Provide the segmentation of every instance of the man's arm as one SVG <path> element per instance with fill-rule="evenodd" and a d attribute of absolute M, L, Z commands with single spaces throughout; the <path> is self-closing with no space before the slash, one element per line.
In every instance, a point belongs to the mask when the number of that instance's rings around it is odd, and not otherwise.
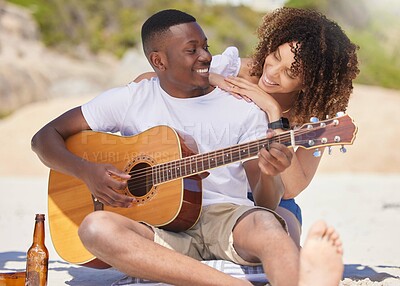
<path fill-rule="evenodd" d="M 287 147 L 278 143 L 272 143 L 269 150 L 263 149 L 260 151 L 258 159 L 250 160 L 245 162 L 244 165 L 250 186 L 252 190 L 254 199 L 256 204 L 274 210 L 278 205 L 285 191 L 285 187 L 281 179 L 280 173 L 282 172 L 290 166 L 291 160 L 293 155 Z"/>
<path fill-rule="evenodd" d="M 47 124 L 34 135 L 31 141 L 31 145 L 32 149 L 43 163 L 50 168 L 69 175 L 79 178 L 85 182 L 94 196 L 104 204 L 123 207 L 128 207 L 134 199 L 118 193 L 114 191 L 126 188 L 126 181 L 130 176 L 119 170 L 110 164 L 99 164 L 89 162 L 73 154 L 66 148 L 65 141 L 68 137 L 81 131 L 90 129 L 81 111 L 81 107 L 77 107 L 68 111 Z M 123 181 L 114 178 L 119 177 Z"/>

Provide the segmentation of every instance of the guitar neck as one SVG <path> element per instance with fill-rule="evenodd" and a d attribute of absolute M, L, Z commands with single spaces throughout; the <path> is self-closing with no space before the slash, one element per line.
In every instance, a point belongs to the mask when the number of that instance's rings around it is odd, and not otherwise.
<path fill-rule="evenodd" d="M 270 144 L 276 142 L 284 145 L 288 147 L 299 147 L 307 149 L 314 149 L 320 147 L 325 147 L 335 145 L 343 145 L 352 144 L 358 129 L 350 116 L 346 115 L 318 122 L 304 124 L 299 129 L 287 131 L 270 138 L 265 138 L 206 153 L 193 155 L 177 160 L 152 166 L 151 169 L 151 176 L 154 184 L 160 184 L 164 182 L 186 177 L 201 173 L 215 168 L 239 161 L 256 157 L 260 150 L 263 148 L 269 149 Z"/>
<path fill-rule="evenodd" d="M 206 171 L 226 165 L 255 157 L 256 157 L 260 150 L 263 148 L 269 149 L 269 145 L 274 142 L 278 142 L 287 146 L 291 146 L 290 133 L 286 132 L 268 139 L 266 138 L 245 143 L 206 153 L 198 154 L 190 156 L 177 160 L 153 166 L 153 180 L 154 184 L 158 184 L 175 179 L 182 178 L 205 172 Z"/>

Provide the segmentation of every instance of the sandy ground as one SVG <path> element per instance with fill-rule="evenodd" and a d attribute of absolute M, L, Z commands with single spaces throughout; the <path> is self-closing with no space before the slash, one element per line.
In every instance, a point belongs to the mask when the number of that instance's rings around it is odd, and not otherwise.
<path fill-rule="evenodd" d="M 354 144 L 347 147 L 347 153 L 343 154 L 339 152 L 339 148 L 334 148 L 331 156 L 324 155 L 320 168 L 314 180 L 305 192 L 299 196 L 298 200 L 303 209 L 304 231 L 308 229 L 312 222 L 321 218 L 337 228 L 343 239 L 345 251 L 344 259 L 345 265 L 344 279 L 341 285 L 400 285 L 400 153 L 395 146 L 399 138 L 400 114 L 398 110 L 400 106 L 400 92 L 374 87 L 356 86 L 348 111 L 359 128 Z M 31 243 L 35 213 L 47 213 L 47 183 L 48 169 L 44 167 L 30 149 L 30 139 L 37 130 L 51 119 L 70 108 L 81 104 L 94 96 L 94 94 L 79 98 L 57 99 L 31 104 L 19 110 L 8 118 L 0 121 L 0 190 L 1 194 L 0 199 L 0 272 L 24 270 L 25 264 L 25 254 Z M 120 278 L 124 275 L 114 270 L 101 271 L 71 265 L 63 261 L 56 253 L 51 243 L 50 232 L 46 231 L 46 243 L 50 252 L 50 262 L 49 285 L 111 285 L 113 281 Z"/>

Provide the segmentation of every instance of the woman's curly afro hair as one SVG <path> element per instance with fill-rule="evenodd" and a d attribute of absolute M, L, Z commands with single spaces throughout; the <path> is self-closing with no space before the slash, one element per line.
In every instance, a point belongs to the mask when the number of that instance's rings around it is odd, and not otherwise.
<path fill-rule="evenodd" d="M 359 47 L 352 43 L 338 24 L 328 19 L 322 14 L 316 11 L 304 9 L 282 7 L 264 16 L 263 22 L 257 31 L 259 42 L 253 55 L 253 63 L 251 67 L 251 75 L 262 76 L 263 66 L 266 56 L 273 52 L 282 44 L 289 43 L 295 56 L 291 69 L 294 74 L 302 74 L 304 86 L 292 108 L 294 116 L 291 123 L 296 125 L 308 122 L 311 116 L 315 116 L 322 120 L 328 116 L 333 117 L 337 112 L 346 110 L 350 95 L 353 89 L 352 80 L 356 78 L 359 72 L 356 52 Z"/>

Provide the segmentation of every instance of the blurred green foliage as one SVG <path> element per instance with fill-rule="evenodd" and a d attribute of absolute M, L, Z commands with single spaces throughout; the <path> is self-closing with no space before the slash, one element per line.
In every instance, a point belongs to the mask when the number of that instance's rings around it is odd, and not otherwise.
<path fill-rule="evenodd" d="M 140 29 L 143 22 L 152 14 L 162 9 L 171 8 L 179 9 L 194 15 L 202 26 L 209 40 L 210 50 L 213 54 L 220 53 L 228 46 L 233 45 L 238 47 L 242 56 L 248 56 L 256 45 L 257 41 L 255 31 L 261 20 L 264 13 L 256 12 L 245 6 L 206 5 L 204 0 L 160 0 L 156 1 L 140 0 L 115 0 L 109 1 L 87 0 L 6 0 L 10 2 L 29 8 L 39 25 L 43 41 L 46 45 L 66 52 L 73 53 L 77 51 L 76 46 L 85 46 L 92 52 L 108 51 L 121 58 L 126 50 L 141 45 Z M 355 82 L 364 84 L 379 85 L 390 88 L 400 89 L 400 48 L 392 48 L 400 43 L 399 36 L 393 37 L 399 31 L 390 28 L 399 23 L 399 19 L 383 14 L 371 14 L 364 7 L 367 0 L 290 0 L 284 5 L 294 7 L 307 8 L 319 10 L 340 24 L 354 43 L 360 46 L 359 55 L 361 73 Z"/>
<path fill-rule="evenodd" d="M 108 51 L 121 57 L 127 49 L 137 46 L 141 44 L 140 31 L 142 23 L 152 14 L 162 9 L 173 8 L 179 9 L 194 15 L 205 31 L 209 39 L 210 48 L 213 53 L 220 53 L 229 45 L 237 45 L 243 56 L 249 55 L 257 41 L 255 31 L 261 20 L 263 13 L 256 12 L 245 6 L 234 7 L 218 6 L 207 6 L 200 1 L 182 0 L 160 0 L 156 1 L 136 0 L 118 0 L 108 1 L 86 0 L 7 0 L 9 2 L 29 8 L 40 26 L 43 42 L 48 46 L 63 50 L 72 52 L 77 45 L 86 45 L 91 52 Z"/>

